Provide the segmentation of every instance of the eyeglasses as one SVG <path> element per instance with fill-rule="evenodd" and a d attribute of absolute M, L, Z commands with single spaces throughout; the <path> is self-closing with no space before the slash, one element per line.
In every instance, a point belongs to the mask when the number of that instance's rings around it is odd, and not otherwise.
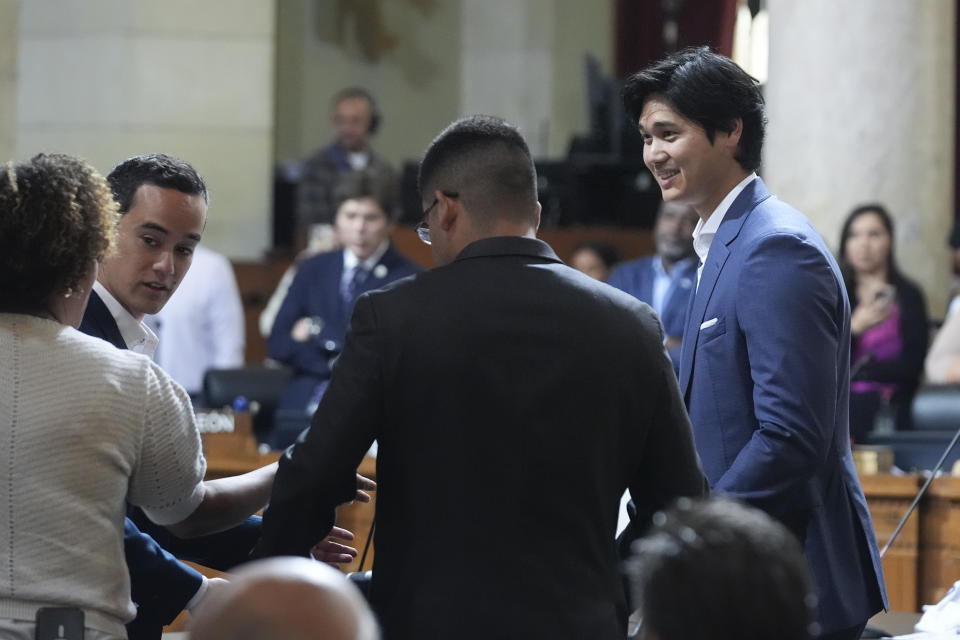
<path fill-rule="evenodd" d="M 433 202 L 423 211 L 421 222 L 414 228 L 421 241 L 428 245 L 431 245 L 430 228 L 427 219 L 430 212 L 438 203 L 438 198 L 434 198 Z M 456 192 L 440 191 L 443 195 L 449 198 L 458 198 L 460 193 Z"/>

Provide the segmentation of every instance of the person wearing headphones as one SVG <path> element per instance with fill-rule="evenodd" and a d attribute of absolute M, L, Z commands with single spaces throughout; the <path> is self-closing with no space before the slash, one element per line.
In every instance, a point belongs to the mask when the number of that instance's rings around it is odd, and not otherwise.
<path fill-rule="evenodd" d="M 325 236 L 323 229 L 330 229 L 335 217 L 337 204 L 334 200 L 334 190 L 344 175 L 363 170 L 382 185 L 381 189 L 389 192 L 391 201 L 399 203 L 397 174 L 391 165 L 371 148 L 370 139 L 377 131 L 381 118 L 372 95 L 362 88 L 352 87 L 337 92 L 332 101 L 332 120 L 334 139 L 330 145 L 316 151 L 304 161 L 297 194 L 295 243 L 298 250 L 311 245 Z"/>

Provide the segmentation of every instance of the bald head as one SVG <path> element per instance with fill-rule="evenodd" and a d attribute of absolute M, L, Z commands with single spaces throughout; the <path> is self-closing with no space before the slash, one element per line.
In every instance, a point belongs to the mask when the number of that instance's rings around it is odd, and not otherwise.
<path fill-rule="evenodd" d="M 284 557 L 258 561 L 245 565 L 234 574 L 229 587 L 202 603 L 191 625 L 190 639 L 197 640 L 378 640 L 379 634 L 372 613 L 358 590 L 339 572 L 324 564 L 302 558 Z"/>

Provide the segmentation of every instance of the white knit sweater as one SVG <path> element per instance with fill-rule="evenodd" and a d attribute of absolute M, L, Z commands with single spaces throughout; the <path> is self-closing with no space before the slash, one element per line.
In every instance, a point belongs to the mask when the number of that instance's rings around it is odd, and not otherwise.
<path fill-rule="evenodd" d="M 124 637 L 123 623 L 134 617 L 123 547 L 123 522 L 127 502 L 143 507 L 149 517 L 162 525 L 182 521 L 202 500 L 205 464 L 189 398 L 183 390 L 147 357 L 124 351 L 51 320 L 16 314 L 0 314 L 0 523 L 0 617 L 32 620 L 38 605 L 79 606 L 85 610 L 87 627 Z"/>

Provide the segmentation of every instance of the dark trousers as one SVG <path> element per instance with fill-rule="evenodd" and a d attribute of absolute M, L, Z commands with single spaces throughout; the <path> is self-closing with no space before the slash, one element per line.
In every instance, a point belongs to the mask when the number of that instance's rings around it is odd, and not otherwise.
<path fill-rule="evenodd" d="M 850 628 L 818 636 L 816 640 L 859 640 L 860 637 L 866 625 L 866 622 L 863 623 Z"/>

